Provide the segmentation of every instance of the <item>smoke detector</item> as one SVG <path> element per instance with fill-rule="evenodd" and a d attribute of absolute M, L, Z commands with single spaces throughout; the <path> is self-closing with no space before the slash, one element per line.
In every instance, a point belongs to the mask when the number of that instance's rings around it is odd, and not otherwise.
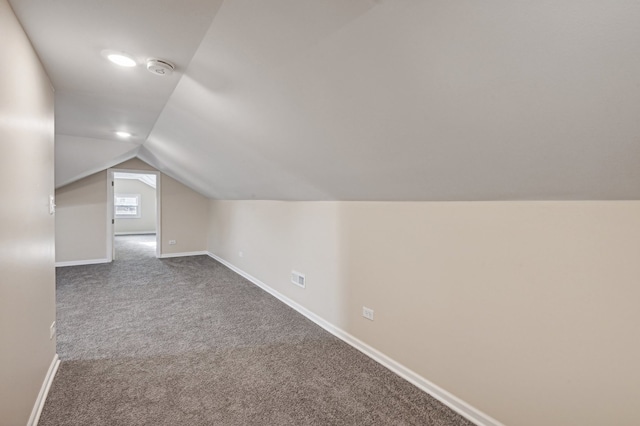
<path fill-rule="evenodd" d="M 158 59 L 149 59 L 147 62 L 147 69 L 154 74 L 163 76 L 166 75 L 170 75 L 175 69 L 174 65 L 167 61 L 162 60 Z"/>

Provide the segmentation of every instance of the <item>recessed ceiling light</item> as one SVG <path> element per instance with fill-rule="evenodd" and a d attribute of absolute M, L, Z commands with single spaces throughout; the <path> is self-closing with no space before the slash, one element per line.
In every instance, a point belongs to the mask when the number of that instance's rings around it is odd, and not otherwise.
<path fill-rule="evenodd" d="M 116 135 L 122 138 L 128 138 L 132 136 L 132 134 L 128 132 L 124 131 L 115 131 Z"/>
<path fill-rule="evenodd" d="M 136 66 L 136 61 L 130 57 L 126 55 L 119 53 L 112 53 L 106 56 L 112 62 L 118 65 L 125 67 L 132 67 Z"/>

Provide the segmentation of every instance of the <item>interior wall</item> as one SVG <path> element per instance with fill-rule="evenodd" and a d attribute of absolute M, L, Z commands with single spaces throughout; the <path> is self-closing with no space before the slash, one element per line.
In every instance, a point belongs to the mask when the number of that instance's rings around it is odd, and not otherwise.
<path fill-rule="evenodd" d="M 27 424 L 50 366 L 55 356 L 55 338 L 49 339 L 49 327 L 55 319 L 54 218 L 49 212 L 49 196 L 54 194 L 54 99 L 52 86 L 39 60 L 6 0 L 0 0 L 0 55 L 3 65 L 0 70 L 0 187 L 3 200 L 0 204 L 0 311 L 0 425 L 23 425 Z"/>
<path fill-rule="evenodd" d="M 56 261 L 106 261 L 107 257 L 106 247 L 107 241 L 106 229 L 107 213 L 107 171 L 102 171 L 60 188 L 56 189 L 56 201 L 57 205 L 55 222 L 56 232 Z"/>
<path fill-rule="evenodd" d="M 570 425 L 639 424 L 640 342 L 636 334 L 640 316 L 637 302 L 640 298 L 640 202 L 462 202 L 458 203 L 211 201 L 209 250 L 298 303 L 492 417 L 508 425 Z M 292 268 L 306 274 L 307 289 L 294 286 L 288 278 Z M 361 317 L 362 305 L 375 309 L 374 322 Z"/>
<path fill-rule="evenodd" d="M 70 184 L 57 189 L 56 194 L 59 212 L 56 216 L 56 262 L 77 262 L 107 259 L 106 245 L 107 241 L 107 171 L 102 171 Z M 160 174 L 161 194 L 161 224 L 162 228 L 161 255 L 189 252 L 206 251 L 206 234 L 208 203 L 206 198 L 168 176 Z M 115 165 L 112 169 L 131 170 L 142 170 L 157 171 L 152 167 L 136 158 Z M 176 245 L 169 245 L 169 240 L 176 240 Z"/>
<path fill-rule="evenodd" d="M 206 197 L 192 190 L 169 176 L 162 175 L 162 212 L 161 216 L 162 236 L 161 249 L 163 255 L 181 253 L 206 252 L 209 201 Z M 171 240 L 175 241 L 174 245 L 168 244 Z"/>
<path fill-rule="evenodd" d="M 156 200 L 156 189 L 138 180 L 132 179 L 114 179 L 114 194 L 135 194 L 140 195 L 140 205 L 139 207 L 140 217 L 133 217 L 129 218 L 125 217 L 119 218 L 115 218 L 115 234 L 152 234 L 156 232 L 156 219 L 157 215 Z"/>

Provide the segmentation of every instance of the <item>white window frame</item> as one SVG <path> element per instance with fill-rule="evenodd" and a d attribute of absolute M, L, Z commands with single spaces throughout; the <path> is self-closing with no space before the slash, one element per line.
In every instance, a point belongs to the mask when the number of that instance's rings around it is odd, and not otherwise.
<path fill-rule="evenodd" d="M 141 202 L 140 204 L 141 194 L 114 194 L 114 214 L 116 219 L 122 219 L 141 218 Z M 117 198 L 136 198 L 136 205 L 135 203 L 136 210 L 136 214 L 118 214 L 117 210 L 119 205 L 117 202 Z"/>

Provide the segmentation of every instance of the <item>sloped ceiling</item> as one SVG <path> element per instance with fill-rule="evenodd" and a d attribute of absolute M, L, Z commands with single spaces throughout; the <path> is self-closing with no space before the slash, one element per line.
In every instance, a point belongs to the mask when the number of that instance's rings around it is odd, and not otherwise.
<path fill-rule="evenodd" d="M 518 2 L 367 0 L 226 0 L 221 3 L 206 1 L 81 1 L 11 0 L 56 87 L 57 127 L 57 185 L 65 184 L 134 155 L 209 197 L 223 199 L 363 200 L 640 199 L 640 3 L 621 0 L 602 2 L 577 0 Z M 116 69 L 98 55 L 103 48 L 123 49 L 144 58 L 156 55 L 176 62 L 179 71 L 167 79 L 149 74 L 142 65 L 132 70 Z M 136 135 L 128 145 L 112 136 L 115 128 L 126 123 Z"/>
<path fill-rule="evenodd" d="M 164 106 L 183 74 L 221 4 L 221 0 L 192 0 L 170 1 L 144 0 L 9 0 L 12 6 L 42 61 L 55 89 L 56 147 L 56 187 L 61 186 L 135 156 L 146 139 Z M 144 65 L 149 58 L 170 59 L 176 66 L 177 72 L 170 76 L 160 77 L 147 72 Z M 101 52 L 108 49 L 123 51 L 133 56 L 140 65 L 134 68 L 122 68 L 108 62 Z M 116 130 L 128 131 L 134 135 L 128 140 L 117 139 Z"/>

